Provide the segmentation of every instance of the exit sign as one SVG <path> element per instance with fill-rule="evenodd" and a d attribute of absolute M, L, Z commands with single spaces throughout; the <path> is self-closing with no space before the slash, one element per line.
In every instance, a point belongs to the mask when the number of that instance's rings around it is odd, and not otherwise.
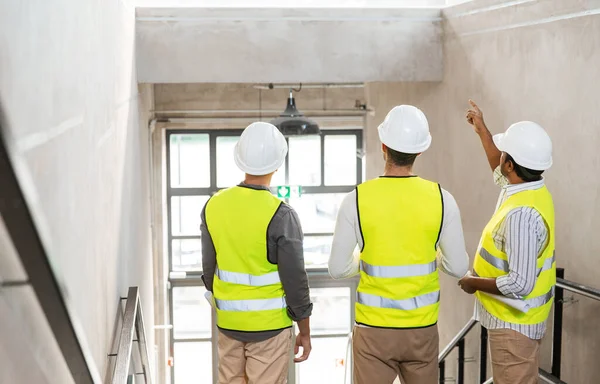
<path fill-rule="evenodd" d="M 301 192 L 302 188 L 299 186 L 280 186 L 276 188 L 277 193 L 277 197 L 283 199 L 296 198 L 301 196 Z"/>

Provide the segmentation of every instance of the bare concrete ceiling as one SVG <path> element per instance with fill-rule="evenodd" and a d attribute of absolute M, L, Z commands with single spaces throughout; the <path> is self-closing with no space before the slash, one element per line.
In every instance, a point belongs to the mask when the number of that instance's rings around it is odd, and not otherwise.
<path fill-rule="evenodd" d="M 128 0 L 131 4 L 141 7 L 190 7 L 219 8 L 223 7 L 230 8 L 254 8 L 258 7 L 279 8 L 347 8 L 351 7 L 364 8 L 394 8 L 417 7 L 440 7 L 450 4 L 472 0 Z"/>
<path fill-rule="evenodd" d="M 212 8 L 137 8 L 137 58 L 138 80 L 145 83 L 260 82 L 354 82 L 377 81 L 440 81 L 442 76 L 442 51 L 441 12 L 439 8 L 347 9 L 284 9 L 256 8 L 250 9 Z"/>

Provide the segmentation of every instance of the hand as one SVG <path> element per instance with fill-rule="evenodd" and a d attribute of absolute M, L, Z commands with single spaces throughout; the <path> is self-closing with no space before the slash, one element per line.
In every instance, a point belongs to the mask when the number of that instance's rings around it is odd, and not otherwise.
<path fill-rule="evenodd" d="M 472 108 L 467 111 L 466 116 L 467 122 L 473 126 L 474 130 L 477 134 L 481 134 L 483 132 L 487 130 L 483 117 L 483 113 L 479 108 L 473 100 L 468 100 Z"/>
<path fill-rule="evenodd" d="M 295 357 L 294 360 L 295 363 L 299 363 L 307 360 L 310 354 L 312 348 L 311 343 L 310 334 L 306 335 L 301 333 L 297 335 L 296 340 L 294 352 L 296 356 L 300 352 L 300 347 L 302 347 L 302 355 L 299 357 Z"/>
<path fill-rule="evenodd" d="M 461 288 L 465 292 L 468 294 L 473 294 L 477 291 L 476 290 L 471 284 L 472 280 L 472 276 L 470 272 L 466 275 L 466 276 L 459 280 L 458 284 Z"/>

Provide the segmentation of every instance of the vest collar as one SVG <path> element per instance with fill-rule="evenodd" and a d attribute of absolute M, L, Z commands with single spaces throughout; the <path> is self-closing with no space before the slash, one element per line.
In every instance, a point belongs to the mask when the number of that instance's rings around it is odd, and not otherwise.
<path fill-rule="evenodd" d="M 264 190 L 268 191 L 271 190 L 267 187 L 259 185 L 247 184 L 243 183 L 245 182 L 240 182 L 242 183 L 238 184 L 238 187 L 242 187 L 257 190 Z"/>
<path fill-rule="evenodd" d="M 505 193 L 505 197 L 509 197 L 520 192 L 531 190 L 536 190 L 544 187 L 545 183 L 544 178 L 540 179 L 541 180 L 526 183 L 516 184 L 509 184 L 503 187 Z"/>

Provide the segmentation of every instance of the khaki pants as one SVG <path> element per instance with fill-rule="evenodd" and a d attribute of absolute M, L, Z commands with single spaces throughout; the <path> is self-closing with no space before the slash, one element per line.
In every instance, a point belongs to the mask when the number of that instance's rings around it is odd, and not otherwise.
<path fill-rule="evenodd" d="M 538 379 L 540 340 L 534 340 L 527 337 L 516 331 L 508 329 L 497 329 L 488 331 L 494 384 L 538 384 Z"/>
<path fill-rule="evenodd" d="M 220 332 L 218 338 L 219 373 L 218 384 L 283 384 L 287 383 L 288 370 L 292 343 L 292 328 L 284 330 L 276 336 L 261 342 L 249 343 L 241 342 L 228 337 Z"/>
<path fill-rule="evenodd" d="M 398 375 L 403 384 L 436 384 L 438 380 L 438 364 L 439 338 L 437 325 L 425 328 L 409 329 L 392 329 L 355 327 L 353 334 L 353 344 L 354 384 L 391 384 Z"/>

